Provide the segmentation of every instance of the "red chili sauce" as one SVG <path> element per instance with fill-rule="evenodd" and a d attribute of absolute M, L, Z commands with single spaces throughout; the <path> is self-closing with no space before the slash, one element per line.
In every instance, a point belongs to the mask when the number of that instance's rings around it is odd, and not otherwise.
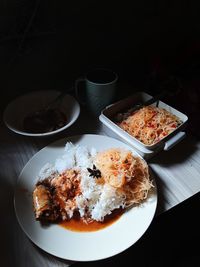
<path fill-rule="evenodd" d="M 69 230 L 79 232 L 88 232 L 97 231 L 107 227 L 108 226 L 109 226 L 115 222 L 120 218 L 123 213 L 123 211 L 122 209 L 118 209 L 114 211 L 111 214 L 106 216 L 103 222 L 93 221 L 88 223 L 84 222 L 82 218 L 77 214 L 71 219 L 63 222 L 59 223 L 59 225 Z"/>

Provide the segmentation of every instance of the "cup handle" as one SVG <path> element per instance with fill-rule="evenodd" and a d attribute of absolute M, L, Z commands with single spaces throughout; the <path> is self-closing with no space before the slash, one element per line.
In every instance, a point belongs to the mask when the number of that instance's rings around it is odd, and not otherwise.
<path fill-rule="evenodd" d="M 75 94 L 78 100 L 82 105 L 86 105 L 86 97 L 84 93 L 86 91 L 84 90 L 83 89 L 81 93 L 80 91 L 80 83 L 83 83 L 81 84 L 85 83 L 86 79 L 84 77 L 80 77 L 76 79 L 75 82 Z"/>

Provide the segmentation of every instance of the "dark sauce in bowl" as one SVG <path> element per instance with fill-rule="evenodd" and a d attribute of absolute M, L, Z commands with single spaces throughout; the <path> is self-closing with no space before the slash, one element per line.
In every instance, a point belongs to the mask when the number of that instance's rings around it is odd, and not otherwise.
<path fill-rule="evenodd" d="M 30 114 L 24 118 L 23 125 L 23 127 L 26 132 L 33 133 L 42 133 L 54 131 L 66 125 L 67 119 L 66 115 L 61 111 L 58 109 L 50 109 L 48 110 L 39 110 Z"/>

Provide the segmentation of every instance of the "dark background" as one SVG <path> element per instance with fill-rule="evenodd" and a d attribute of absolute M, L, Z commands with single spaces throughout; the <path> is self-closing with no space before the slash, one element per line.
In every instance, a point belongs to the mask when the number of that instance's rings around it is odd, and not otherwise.
<path fill-rule="evenodd" d="M 0 100 L 2 111 L 10 100 L 23 93 L 34 90 L 49 89 L 68 90 L 72 85 L 77 77 L 96 67 L 103 67 L 110 68 L 118 73 L 120 85 L 115 98 L 120 98 L 128 95 L 139 89 L 154 94 L 166 88 L 172 90 L 173 94 L 165 100 L 189 116 L 189 125 L 188 130 L 193 136 L 200 137 L 199 130 L 200 118 L 199 114 L 200 78 L 200 19 L 198 1 L 180 0 L 176 1 L 172 0 L 109 1 L 81 0 L 68 1 L 26 0 L 1 0 L 0 5 L 0 83 L 1 93 Z M 149 230 L 135 246 L 133 252 L 129 250 L 120 255 L 106 261 L 81 264 L 77 263 L 77 266 L 98 266 L 122 265 L 126 259 L 141 266 L 190 266 L 194 266 L 197 256 L 197 247 L 193 244 L 199 241 L 199 221 L 196 216 L 196 211 L 199 206 L 199 195 L 197 195 L 194 202 L 183 203 L 178 210 L 174 209 L 157 218 Z"/>
<path fill-rule="evenodd" d="M 195 115 L 198 109 L 199 101 L 200 45 L 200 21 L 198 1 L 181 0 L 177 1 L 169 0 L 161 1 L 155 0 L 149 1 L 145 0 L 135 1 L 99 1 L 87 0 L 83 1 L 77 0 L 73 1 L 21 0 L 1 0 L 0 5 L 0 77 L 1 93 L 5 96 L 1 96 L 1 109 L 12 99 L 18 95 L 31 90 L 50 89 L 67 90 L 73 84 L 75 79 L 84 73 L 96 67 L 104 67 L 114 69 L 119 75 L 119 84 L 130 84 L 129 89 L 119 88 L 118 97 L 126 96 L 139 89 L 154 94 L 161 90 L 162 84 L 168 82 L 171 76 L 179 79 L 181 86 L 181 94 L 170 100 L 173 105 L 176 98 L 175 107 L 186 113 L 194 120 L 192 132 L 196 134 L 195 125 L 200 122 Z M 175 92 L 178 84 L 172 86 Z"/>

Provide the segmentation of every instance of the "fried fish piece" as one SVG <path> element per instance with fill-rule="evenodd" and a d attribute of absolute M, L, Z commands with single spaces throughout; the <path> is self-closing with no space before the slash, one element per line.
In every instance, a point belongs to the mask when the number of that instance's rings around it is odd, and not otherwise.
<path fill-rule="evenodd" d="M 33 192 L 33 203 L 35 216 L 36 220 L 52 221 L 56 221 L 59 217 L 59 213 L 57 207 L 56 209 L 55 205 L 53 201 L 53 197 L 50 188 L 42 184 L 37 184 Z"/>

